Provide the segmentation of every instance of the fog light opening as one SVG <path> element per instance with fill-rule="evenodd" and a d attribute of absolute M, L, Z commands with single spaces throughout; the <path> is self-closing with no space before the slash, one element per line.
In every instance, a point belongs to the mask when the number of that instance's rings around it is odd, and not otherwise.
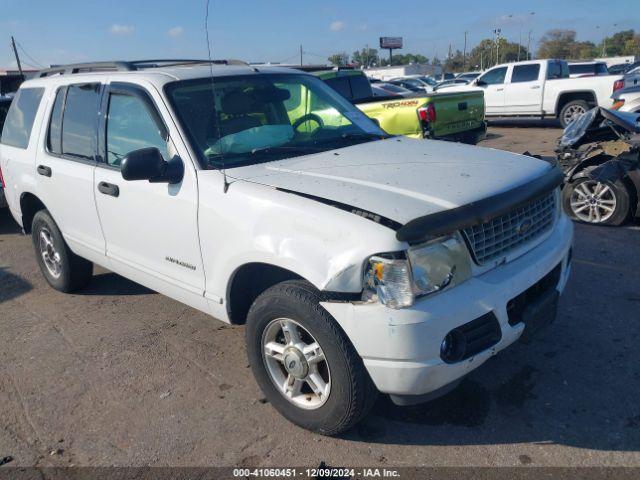
<path fill-rule="evenodd" d="M 454 363 L 460 361 L 464 356 L 466 348 L 466 342 L 463 334 L 457 330 L 453 330 L 446 335 L 441 344 L 440 351 L 441 358 L 447 363 Z"/>

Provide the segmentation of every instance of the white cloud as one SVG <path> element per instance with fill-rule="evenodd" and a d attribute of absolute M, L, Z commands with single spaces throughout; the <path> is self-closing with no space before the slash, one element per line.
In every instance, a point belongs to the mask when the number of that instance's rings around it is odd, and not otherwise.
<path fill-rule="evenodd" d="M 356 29 L 359 31 L 367 31 L 369 28 L 368 24 L 361 24 L 356 27 Z"/>
<path fill-rule="evenodd" d="M 133 33 L 135 29 L 133 25 L 112 24 L 109 30 L 111 34 L 116 35 L 129 35 Z"/>
<path fill-rule="evenodd" d="M 169 36 L 176 38 L 181 36 L 182 35 L 184 31 L 183 27 L 179 26 L 178 26 L 170 28 L 167 32 Z"/>
<path fill-rule="evenodd" d="M 335 32 L 340 31 L 345 29 L 346 25 L 343 21 L 337 20 L 338 21 L 333 21 L 330 25 L 330 30 Z"/>

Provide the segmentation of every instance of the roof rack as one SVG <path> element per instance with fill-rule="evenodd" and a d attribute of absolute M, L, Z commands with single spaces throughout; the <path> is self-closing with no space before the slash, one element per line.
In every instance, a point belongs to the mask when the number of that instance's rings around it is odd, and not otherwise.
<path fill-rule="evenodd" d="M 39 78 L 57 75 L 67 75 L 92 72 L 127 71 L 132 71 L 155 68 L 178 66 L 184 66 L 204 64 L 227 65 L 235 65 L 250 66 L 245 62 L 233 59 L 213 60 L 191 59 L 152 59 L 148 60 L 124 61 L 93 62 L 53 66 L 39 71 L 37 75 Z"/>

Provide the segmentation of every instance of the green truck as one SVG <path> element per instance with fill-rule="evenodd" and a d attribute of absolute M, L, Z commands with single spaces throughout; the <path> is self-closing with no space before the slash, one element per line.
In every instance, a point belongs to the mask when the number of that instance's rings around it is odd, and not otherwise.
<path fill-rule="evenodd" d="M 344 69 L 331 69 L 311 72 L 353 103 L 368 116 L 376 121 L 383 130 L 392 135 L 399 135 L 415 138 L 427 138 L 453 140 L 471 144 L 475 144 L 486 135 L 486 124 L 484 118 L 484 96 L 482 91 L 417 94 L 406 97 L 395 96 L 391 97 L 374 97 L 369 80 L 362 70 Z"/>

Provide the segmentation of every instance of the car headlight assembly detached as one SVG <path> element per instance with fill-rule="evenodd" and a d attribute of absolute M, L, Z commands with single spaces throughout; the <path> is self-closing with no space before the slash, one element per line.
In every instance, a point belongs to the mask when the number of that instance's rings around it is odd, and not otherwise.
<path fill-rule="evenodd" d="M 368 300 L 376 297 L 383 304 L 390 308 L 398 309 L 412 306 L 417 298 L 435 293 L 463 282 L 471 276 L 471 267 L 468 253 L 460 234 L 438 239 L 425 244 L 410 248 L 405 252 L 377 255 L 370 258 L 365 277 L 365 294 Z"/>

